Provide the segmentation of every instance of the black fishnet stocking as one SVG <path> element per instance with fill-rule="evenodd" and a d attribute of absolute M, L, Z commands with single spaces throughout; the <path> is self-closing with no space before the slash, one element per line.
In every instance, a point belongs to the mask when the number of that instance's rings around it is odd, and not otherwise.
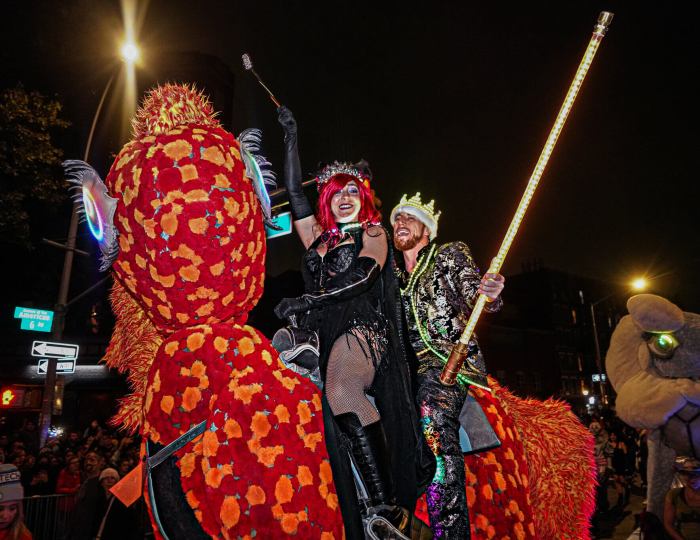
<path fill-rule="evenodd" d="M 329 355 L 326 375 L 325 390 L 328 401 L 334 416 L 346 413 L 356 413 L 363 427 L 380 420 L 379 413 L 366 396 L 366 391 L 372 383 L 375 373 L 371 358 L 367 353 L 369 349 L 365 341 L 354 334 L 346 334 L 339 337 L 334 344 Z"/>

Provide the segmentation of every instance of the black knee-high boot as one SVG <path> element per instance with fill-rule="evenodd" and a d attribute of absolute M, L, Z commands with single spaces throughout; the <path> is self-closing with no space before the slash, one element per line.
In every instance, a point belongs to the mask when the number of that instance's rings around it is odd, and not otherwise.
<path fill-rule="evenodd" d="M 381 422 L 377 422 L 363 427 L 356 413 L 345 413 L 334 417 L 343 434 L 349 439 L 354 463 L 360 474 L 368 495 L 371 507 L 378 513 L 388 520 L 401 531 L 406 531 L 410 522 L 410 514 L 404 509 L 396 505 L 396 499 L 391 471 L 391 464 L 385 435 Z"/>

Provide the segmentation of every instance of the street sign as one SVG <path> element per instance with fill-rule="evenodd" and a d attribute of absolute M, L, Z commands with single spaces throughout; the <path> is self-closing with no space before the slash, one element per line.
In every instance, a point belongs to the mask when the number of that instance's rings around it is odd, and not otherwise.
<path fill-rule="evenodd" d="M 32 345 L 31 354 L 32 356 L 45 358 L 68 359 L 77 359 L 79 347 L 77 344 L 56 343 L 40 341 L 34 341 Z"/>
<path fill-rule="evenodd" d="M 67 359 L 63 360 L 57 360 L 56 369 L 56 374 L 70 374 L 75 373 L 76 361 L 75 359 Z M 40 358 L 37 365 L 37 374 L 41 375 L 45 375 L 48 371 L 49 358 Z"/>
<path fill-rule="evenodd" d="M 31 308 L 19 307 L 15 307 L 14 318 L 21 319 L 21 324 L 20 328 L 24 330 L 30 330 L 44 332 L 50 332 L 54 315 L 54 311 Z"/>
<path fill-rule="evenodd" d="M 75 373 L 76 363 L 77 362 L 73 359 L 69 360 L 61 360 L 57 361 L 57 374 Z"/>
<path fill-rule="evenodd" d="M 280 227 L 280 231 L 265 225 L 266 235 L 266 239 L 270 239 L 289 234 L 292 232 L 292 220 L 290 212 L 285 212 L 275 216 L 272 220 L 272 222 L 275 226 Z"/>

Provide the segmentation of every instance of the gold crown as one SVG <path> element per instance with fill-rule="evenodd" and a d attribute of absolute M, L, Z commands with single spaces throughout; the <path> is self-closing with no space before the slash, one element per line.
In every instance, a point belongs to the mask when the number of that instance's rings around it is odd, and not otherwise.
<path fill-rule="evenodd" d="M 398 206 L 408 206 L 413 207 L 423 212 L 434 221 L 436 226 L 441 215 L 441 210 L 435 213 L 434 206 L 435 202 L 432 200 L 426 204 L 422 203 L 420 191 L 418 192 L 410 198 L 407 198 L 407 194 L 404 194 L 401 199 Z"/>

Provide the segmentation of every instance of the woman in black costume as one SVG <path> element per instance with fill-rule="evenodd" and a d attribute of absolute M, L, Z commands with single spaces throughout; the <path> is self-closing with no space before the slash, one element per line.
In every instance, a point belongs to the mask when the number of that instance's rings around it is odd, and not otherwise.
<path fill-rule="evenodd" d="M 348 539 L 365 538 L 361 518 L 378 514 L 404 534 L 427 539 L 417 519 L 412 519 L 412 510 L 418 495 L 430 480 L 435 464 L 422 436 L 414 406 L 406 350 L 396 322 L 401 318 L 398 291 L 392 268 L 391 244 L 373 202 L 369 186 L 369 169 L 337 162 L 324 168 L 318 176 L 319 204 L 316 216 L 302 190 L 300 161 L 298 156 L 296 123 L 289 109 L 280 107 L 279 120 L 285 131 L 285 181 L 296 229 L 306 249 L 302 265 L 306 294 L 297 298 L 284 298 L 274 311 L 279 318 L 299 316 L 303 326 L 318 331 L 320 343 L 320 371 L 323 384 L 323 405 L 325 436 Z M 352 473 L 351 460 L 359 474 L 370 508 L 360 508 Z M 387 530 L 375 533 L 384 538 L 401 538 Z M 375 405 L 367 397 L 368 392 L 374 396 Z"/>

